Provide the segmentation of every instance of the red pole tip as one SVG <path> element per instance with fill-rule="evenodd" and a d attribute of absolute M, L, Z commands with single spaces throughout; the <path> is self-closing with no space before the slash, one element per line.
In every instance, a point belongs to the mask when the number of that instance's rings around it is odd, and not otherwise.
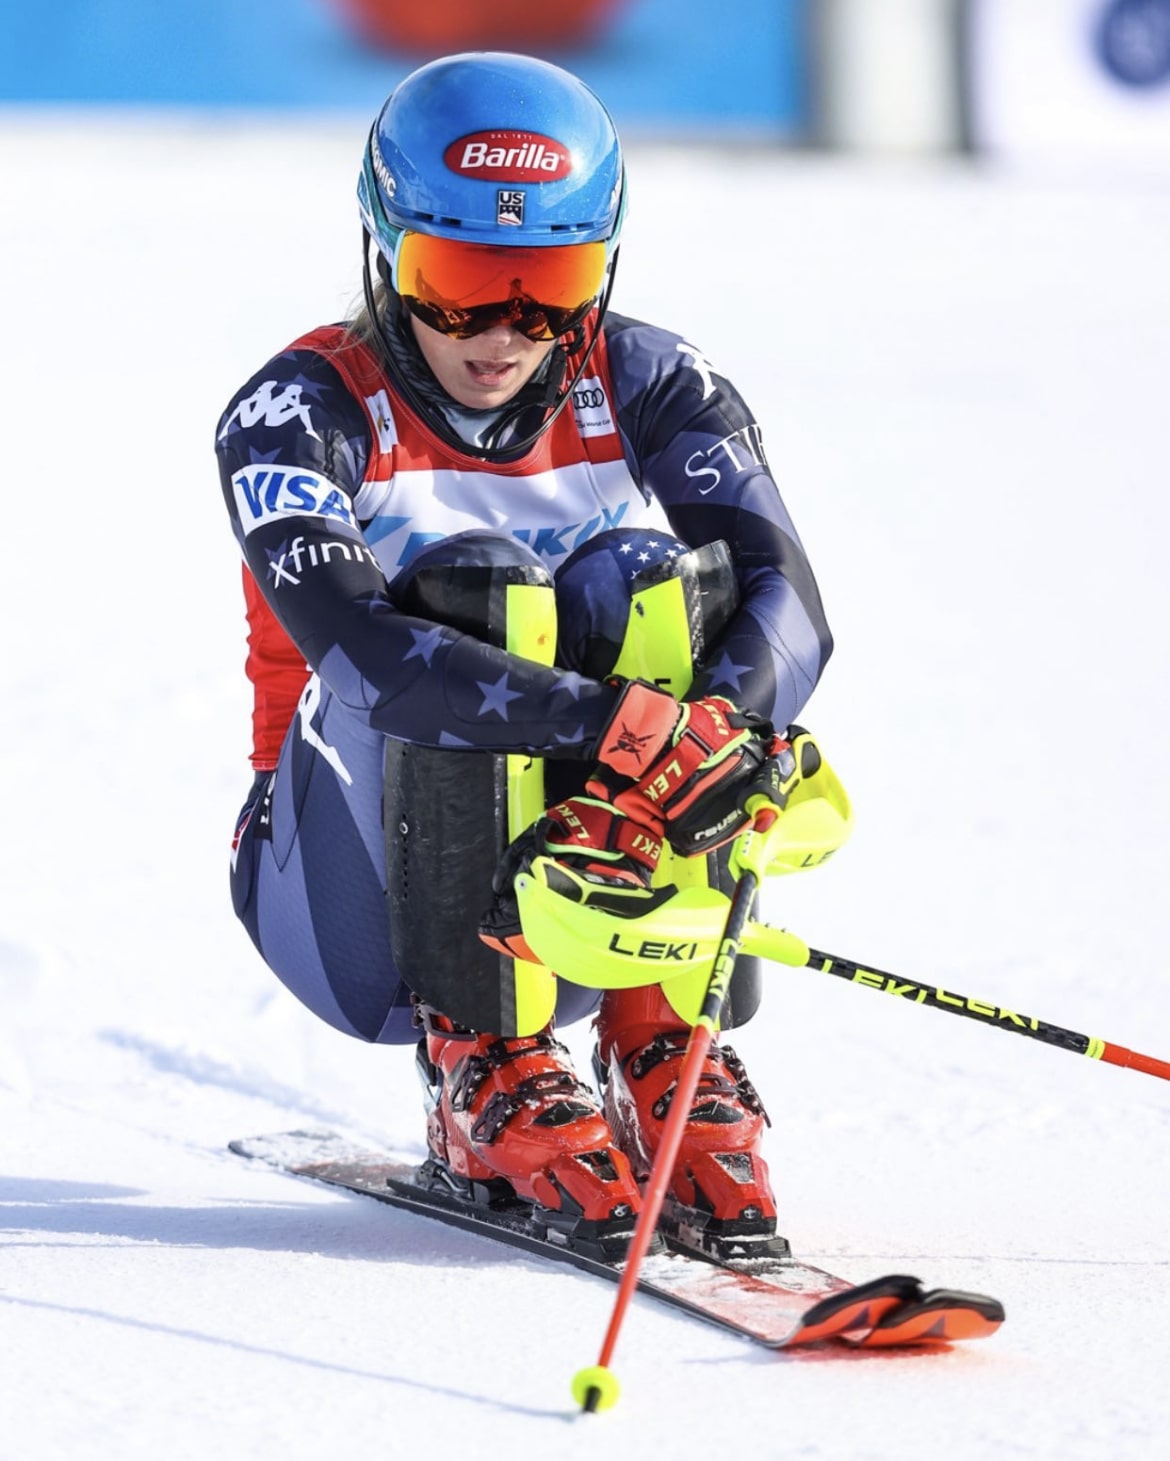
<path fill-rule="evenodd" d="M 1149 1074 L 1165 1080 L 1170 1080 L 1170 1063 L 1134 1052 L 1123 1047 L 1106 1042 L 1100 1058 L 1105 1062 L 1134 1069 L 1143 1073 Z"/>

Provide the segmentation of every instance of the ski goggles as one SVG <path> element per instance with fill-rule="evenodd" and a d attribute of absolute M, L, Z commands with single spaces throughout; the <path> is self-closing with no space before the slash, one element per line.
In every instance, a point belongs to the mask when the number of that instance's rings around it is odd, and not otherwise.
<path fill-rule="evenodd" d="M 533 341 L 551 341 L 572 330 L 585 319 L 601 291 L 607 265 L 607 248 L 604 241 L 542 247 L 514 247 L 469 243 L 404 230 L 395 250 L 392 274 L 393 285 L 406 307 L 427 326 L 454 339 L 467 340 L 497 325 L 506 324 Z"/>

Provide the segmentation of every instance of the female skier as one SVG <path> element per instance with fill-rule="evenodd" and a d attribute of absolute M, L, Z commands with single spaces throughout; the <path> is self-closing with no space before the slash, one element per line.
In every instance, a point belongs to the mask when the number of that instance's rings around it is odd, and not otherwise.
<path fill-rule="evenodd" d="M 601 1102 L 577 1076 L 529 979 L 534 967 L 508 877 L 491 879 L 500 851 L 520 832 L 509 788 L 545 777 L 528 849 L 553 857 L 579 895 L 652 904 L 664 868 L 727 886 L 726 849 L 786 747 L 773 732 L 797 719 L 832 649 L 813 575 L 765 460 L 759 426 L 733 387 L 689 340 L 609 310 L 626 201 L 626 174 L 613 122 L 595 95 L 566 71 L 522 55 L 475 53 L 433 61 L 398 85 L 370 130 L 359 180 L 365 302 L 353 318 L 305 333 L 250 377 L 221 415 L 216 446 L 225 500 L 243 556 L 256 775 L 232 842 L 233 905 L 267 965 L 310 1010 L 343 1032 L 369 1041 L 416 1044 L 428 1102 L 426 1180 L 478 1200 L 515 1193 L 574 1243 L 612 1248 L 631 1232 L 689 1031 L 661 984 L 604 993 L 557 980 L 554 1018 L 562 1025 L 595 1013 Z M 674 1173 L 663 1224 L 721 1253 L 773 1240 L 777 1212 L 760 1146 L 766 1114 L 735 1053 L 713 1046 Z M 751 960 L 737 968 L 724 1024 L 743 1024 L 759 1003 Z M 695 289 L 719 269 L 717 250 L 685 240 Z M 667 609 L 646 622 L 644 590 L 666 586 Z"/>

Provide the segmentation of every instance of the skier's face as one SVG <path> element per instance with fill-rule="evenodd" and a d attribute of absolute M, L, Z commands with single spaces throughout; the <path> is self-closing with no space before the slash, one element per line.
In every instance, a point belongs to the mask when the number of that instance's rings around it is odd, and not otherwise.
<path fill-rule="evenodd" d="M 443 389 L 460 405 L 475 409 L 492 409 L 502 406 L 512 399 L 533 376 L 552 348 L 554 341 L 532 341 L 506 323 L 500 323 L 464 341 L 435 331 L 412 314 L 410 320 L 416 341 L 429 367 Z"/>

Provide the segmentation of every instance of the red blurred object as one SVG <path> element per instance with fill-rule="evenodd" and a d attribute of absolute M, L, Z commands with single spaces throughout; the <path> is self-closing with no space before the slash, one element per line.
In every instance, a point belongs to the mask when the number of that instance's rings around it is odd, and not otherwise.
<path fill-rule="evenodd" d="M 624 7 L 629 0 L 332 0 L 334 7 L 347 16 L 360 35 L 377 46 L 433 53 L 437 56 L 465 49 L 512 49 L 527 50 L 579 46 L 594 39 L 614 13 Z"/>

